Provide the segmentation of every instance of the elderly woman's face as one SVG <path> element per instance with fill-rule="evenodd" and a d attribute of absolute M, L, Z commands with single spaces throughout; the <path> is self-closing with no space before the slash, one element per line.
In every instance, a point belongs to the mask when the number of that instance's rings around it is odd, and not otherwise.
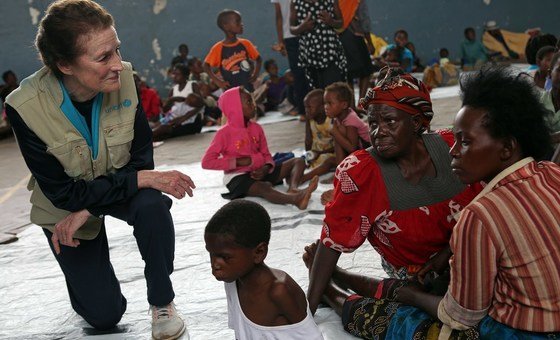
<path fill-rule="evenodd" d="M 503 149 L 503 142 L 491 136 L 488 129 L 483 125 L 487 110 L 474 108 L 465 105 L 458 113 L 455 119 L 453 131 L 455 139 L 455 142 L 450 151 L 452 159 L 451 164 L 452 170 L 459 178 L 464 183 L 468 184 L 481 181 L 488 182 L 502 170 L 501 153 Z"/>
<path fill-rule="evenodd" d="M 78 39 L 78 42 L 81 46 L 83 53 L 79 56 L 71 63 L 59 66 L 64 75 L 64 82 L 71 94 L 78 94 L 82 97 L 92 94 L 94 95 L 100 92 L 107 93 L 120 89 L 120 73 L 123 68 L 119 49 L 121 45 L 116 32 L 113 26 L 99 31 L 95 31 Z"/>
<path fill-rule="evenodd" d="M 417 134 L 415 128 L 412 116 L 407 113 L 385 104 L 373 104 L 368 107 L 368 121 L 370 133 L 370 140 L 374 149 L 379 156 L 389 159 L 397 158 L 405 153 L 412 145 L 416 139 Z"/>

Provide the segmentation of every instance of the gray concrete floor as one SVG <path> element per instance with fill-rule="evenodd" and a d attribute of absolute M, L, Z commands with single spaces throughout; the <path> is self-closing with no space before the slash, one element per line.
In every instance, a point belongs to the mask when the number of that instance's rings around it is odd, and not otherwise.
<path fill-rule="evenodd" d="M 30 175 L 14 138 L 10 137 L 0 140 L 0 244 L 17 240 L 17 234 L 29 226 L 30 194 L 25 187 Z M 206 133 L 192 136 L 180 137 L 168 140 L 154 151 L 156 167 L 165 165 L 169 166 L 199 162 L 215 133 Z M 305 124 L 298 121 L 287 121 L 263 126 L 268 142 L 271 153 L 290 151 L 297 148 L 304 148 Z M 433 104 L 435 115 L 431 125 L 433 129 L 449 127 L 452 123 L 454 115 L 460 109 L 460 102 L 458 97 L 433 100 Z"/>

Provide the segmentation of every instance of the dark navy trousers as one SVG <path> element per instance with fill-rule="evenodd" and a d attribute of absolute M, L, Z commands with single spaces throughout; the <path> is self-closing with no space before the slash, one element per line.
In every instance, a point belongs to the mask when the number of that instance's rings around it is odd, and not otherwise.
<path fill-rule="evenodd" d="M 308 82 L 306 78 L 304 69 L 298 66 L 299 52 L 299 37 L 292 37 L 284 40 L 290 68 L 294 77 L 294 89 L 296 104 L 299 114 L 300 115 L 305 116 L 305 110 L 303 102 L 305 97 L 309 91 L 309 87 Z"/>
<path fill-rule="evenodd" d="M 110 259 L 105 225 L 94 240 L 81 240 L 78 247 L 61 246 L 61 254 L 55 255 L 51 239 L 52 233 L 46 229 L 43 229 L 52 251 L 64 274 L 72 308 L 92 326 L 101 330 L 112 328 L 119 322 L 126 309 L 127 301 L 121 292 L 120 285 L 115 275 Z M 155 189 L 142 189 L 127 202 L 110 208 L 107 215 L 123 220 L 133 227 L 133 234 L 145 265 L 144 274 L 147 285 L 148 302 L 152 305 L 161 306 L 169 304 L 175 298 L 170 276 L 173 270 L 175 239 L 173 221 L 169 210 L 172 203 L 171 199 Z"/>

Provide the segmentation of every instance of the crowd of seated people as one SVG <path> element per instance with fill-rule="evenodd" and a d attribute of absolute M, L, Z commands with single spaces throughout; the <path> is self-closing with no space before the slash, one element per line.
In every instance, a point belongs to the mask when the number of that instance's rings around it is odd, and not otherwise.
<path fill-rule="evenodd" d="M 434 114 L 429 86 L 410 73 L 424 69 L 406 30 L 396 30 L 393 42 L 374 60 L 367 20 L 359 16 L 368 10 L 357 2 L 293 0 L 286 2 L 272 1 L 290 12 L 276 14 L 289 24 L 277 20 L 278 29 L 299 36 L 297 60 L 304 78 L 294 76 L 295 71 L 281 73 L 274 58 L 264 62 L 265 74 L 261 74 L 262 57 L 253 43 L 239 36 L 245 31 L 240 11 L 224 9 L 217 15 L 217 25 L 225 37 L 214 44 L 203 60 L 189 55 L 188 45 L 181 44 L 168 72 L 173 84 L 163 101 L 137 72 L 133 78 L 155 141 L 201 132 L 204 125 L 221 124 L 201 160 L 202 169 L 223 171 L 223 183 L 229 191 L 221 196 L 229 200 L 255 196 L 275 204 L 285 204 L 306 211 L 319 184 L 319 176 L 334 171 L 334 176 L 326 181 L 333 186 L 323 194 L 324 220 L 317 235 L 320 239 L 304 248 L 303 260 L 310 273 L 307 296 L 287 272 L 266 266 L 271 219 L 261 206 L 243 200 L 226 204 L 209 222 L 203 235 L 215 278 L 226 283 L 229 324 L 238 339 L 322 339 L 312 316 L 322 302 L 339 314 L 345 331 L 365 339 L 395 339 L 560 338 L 560 167 L 549 159 L 557 160 L 560 141 L 560 53 L 547 37 L 507 31 L 488 21 L 480 43 L 473 28 L 465 28 L 461 63 L 454 63 L 447 48 L 440 48 L 438 57 L 423 72 L 441 69 L 433 78 L 443 84 L 443 69 L 461 85 L 461 104 L 452 128 L 433 132 L 430 125 Z M 264 130 L 255 119 L 260 103 L 265 110 L 278 110 L 286 99 L 297 114 L 305 113 L 305 156 L 273 160 Z M 340 257 L 361 247 L 367 240 L 381 258 L 381 265 L 389 278 L 382 279 L 351 272 L 337 266 Z M 537 69 L 529 77 L 504 66 L 486 63 L 523 60 L 529 41 Z M 17 87 L 16 74 L 5 72 L 1 96 Z M 362 73 L 355 70 L 364 58 L 352 59 L 349 52 L 367 52 L 368 69 Z M 288 48 L 281 40 L 273 48 L 289 56 Z M 372 76 L 377 78 L 364 94 L 364 76 L 370 84 Z M 360 100 L 356 102 L 353 79 L 357 79 Z M 305 79 L 307 93 L 293 83 Z M 469 72 L 459 79 L 458 67 Z M 285 181 L 286 191 L 274 188 Z M 349 35 L 344 43 L 339 33 Z"/>

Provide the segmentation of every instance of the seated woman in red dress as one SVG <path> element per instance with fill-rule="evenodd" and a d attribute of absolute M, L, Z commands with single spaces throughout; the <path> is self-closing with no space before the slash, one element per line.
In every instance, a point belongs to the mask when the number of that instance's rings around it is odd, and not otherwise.
<path fill-rule="evenodd" d="M 344 291 L 349 288 L 364 296 L 373 296 L 379 280 L 359 276 L 335 267 L 341 252 L 351 252 L 359 247 L 367 240 L 381 256 L 384 268 L 390 277 L 405 279 L 416 276 L 422 267 L 421 276 L 430 268 L 440 271 L 446 266 L 450 255 L 448 245 L 455 222 L 454 218 L 477 194 L 481 189 L 480 185 L 466 186 L 452 173 L 449 151 L 454 137 L 449 133 L 425 133 L 433 115 L 430 97 L 424 83 L 409 75 L 390 69 L 387 76 L 379 85 L 371 89 L 360 104 L 367 110 L 372 148 L 356 151 L 339 164 L 335 174 L 335 192 L 333 201 L 326 205 L 324 222 L 320 242 L 307 248 L 304 258 L 310 269 L 310 282 L 308 296 L 312 313 L 323 296 L 331 296 L 324 289 Z M 393 311 L 370 304 L 368 308 L 383 310 L 387 320 L 374 325 L 376 334 L 386 328 Z M 337 296 L 337 301 L 326 300 L 338 313 L 342 314 L 342 306 L 350 294 Z M 345 321 L 347 330 L 356 316 L 349 315 Z M 354 309 L 349 314 L 357 314 L 364 309 Z M 340 286 L 328 285 L 331 278 Z M 312 266 L 312 256 L 319 265 Z"/>

